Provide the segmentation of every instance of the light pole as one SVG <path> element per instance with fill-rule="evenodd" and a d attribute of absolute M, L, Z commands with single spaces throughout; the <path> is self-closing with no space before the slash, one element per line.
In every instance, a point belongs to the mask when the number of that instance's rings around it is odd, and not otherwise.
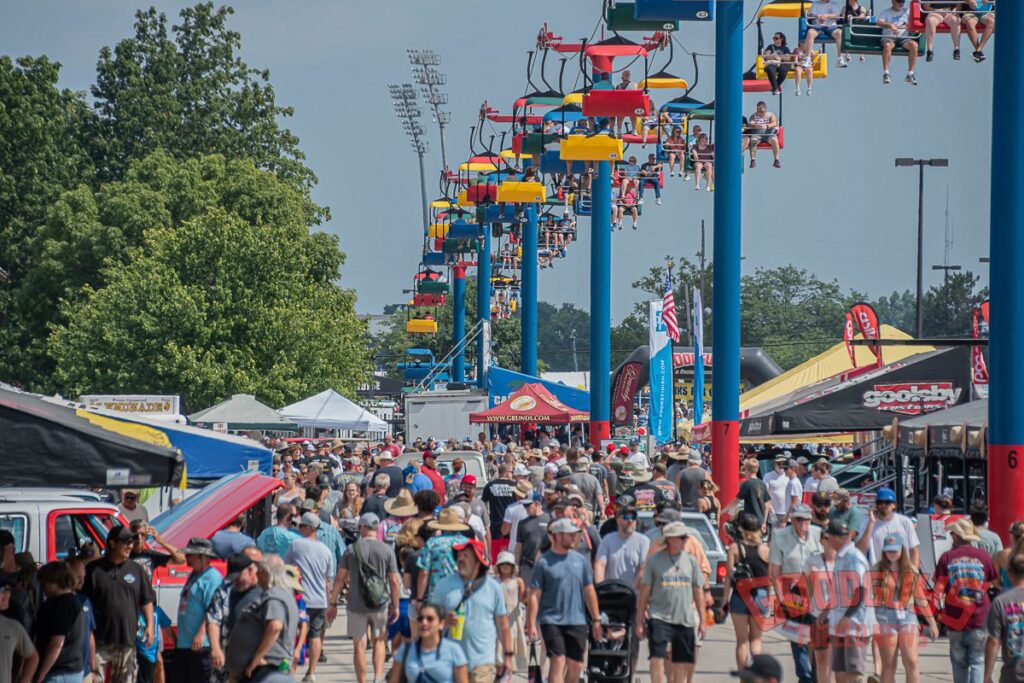
<path fill-rule="evenodd" d="M 918 230 L 917 241 L 917 272 L 916 295 L 916 338 L 923 338 L 923 246 L 924 228 L 923 217 L 924 203 L 923 199 L 924 189 L 924 166 L 941 167 L 949 167 L 949 160 L 944 158 L 932 159 L 897 158 L 894 163 L 897 168 L 918 166 L 919 172 Z"/>
<path fill-rule="evenodd" d="M 426 232 L 429 225 L 424 160 L 424 156 L 427 150 L 427 142 L 424 138 L 425 132 L 419 121 L 422 113 L 417 101 L 416 91 L 411 84 L 392 84 L 388 86 L 396 116 L 401 122 L 403 130 L 409 139 L 413 150 L 417 154 L 419 165 L 423 227 Z"/>
<path fill-rule="evenodd" d="M 433 50 L 417 50 L 407 49 L 415 80 L 420 85 L 424 99 L 433 109 L 433 117 L 439 126 L 440 142 L 443 168 L 447 170 L 448 166 L 446 152 L 445 127 L 451 120 L 451 113 L 441 110 L 440 106 L 448 104 L 448 95 L 441 91 L 440 87 L 446 84 L 447 76 L 436 68 L 441 64 L 441 57 Z"/>

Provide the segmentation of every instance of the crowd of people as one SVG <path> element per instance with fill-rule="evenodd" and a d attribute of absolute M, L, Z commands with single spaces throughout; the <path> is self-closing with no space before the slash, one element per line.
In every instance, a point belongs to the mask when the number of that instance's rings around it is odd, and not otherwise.
<path fill-rule="evenodd" d="M 737 497 L 719 502 L 705 453 L 680 443 L 648 454 L 637 440 L 599 450 L 576 434 L 538 434 L 526 447 L 481 436 L 476 442 L 420 440 L 407 445 L 390 437 L 375 447 L 356 447 L 344 441 L 286 444 L 274 455 L 273 474 L 283 480 L 274 504 L 274 523 L 256 533 L 242 515 L 209 538 L 195 537 L 183 549 L 172 546 L 149 526 L 130 490 L 122 493 L 122 509 L 135 519 L 110 529 L 102 555 L 73 553 L 21 577 L 12 534 L 0 530 L 0 665 L 22 683 L 76 683 L 89 678 L 117 683 L 316 680 L 326 631 L 343 610 L 357 681 L 491 681 L 541 665 L 548 683 L 576 682 L 613 652 L 628 652 L 629 672 L 636 672 L 641 640 L 648 644 L 651 681 L 692 682 L 706 631 L 725 618 L 734 630 L 736 670 L 752 680 L 781 681 L 780 664 L 763 653 L 763 634 L 774 629 L 788 637 L 797 682 L 895 681 L 900 663 L 906 680 L 919 681 L 921 637 L 946 633 L 954 682 L 991 680 L 1001 653 L 1003 682 L 1016 680 L 1024 662 L 1024 523 L 1015 523 L 1006 549 L 987 527 L 987 509 L 976 503 L 969 515 L 948 517 L 951 546 L 928 577 L 920 571 L 919 538 L 913 520 L 899 513 L 895 491 L 881 487 L 865 512 L 831 474 L 832 460 L 778 454 L 766 469 L 753 451 L 744 453 Z M 158 567 L 184 563 L 190 571 L 179 593 L 174 630 L 158 605 L 152 577 Z M 724 592 L 718 605 L 711 588 L 718 579 L 707 556 L 717 548 L 693 526 L 702 516 L 726 541 Z M 944 519 L 953 503 L 944 495 L 934 501 L 935 514 Z M 625 604 L 607 596 L 630 594 Z"/>

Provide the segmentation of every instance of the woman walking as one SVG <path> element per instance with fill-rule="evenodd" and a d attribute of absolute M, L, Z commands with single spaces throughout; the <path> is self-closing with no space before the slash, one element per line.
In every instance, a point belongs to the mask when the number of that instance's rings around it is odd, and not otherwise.
<path fill-rule="evenodd" d="M 736 637 L 735 657 L 738 669 L 744 669 L 749 665 L 752 656 L 762 653 L 762 635 L 761 620 L 769 614 L 769 547 L 762 539 L 760 521 L 752 514 L 744 511 L 738 518 L 739 537 L 729 548 L 727 559 L 727 580 L 722 601 L 730 614 Z"/>

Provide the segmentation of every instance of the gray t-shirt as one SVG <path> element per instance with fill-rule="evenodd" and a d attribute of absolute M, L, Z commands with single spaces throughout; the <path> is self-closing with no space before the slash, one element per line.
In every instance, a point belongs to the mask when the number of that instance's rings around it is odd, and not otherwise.
<path fill-rule="evenodd" d="M 1003 593 L 992 601 L 987 619 L 986 629 L 989 636 L 999 641 L 1001 646 L 1003 664 L 999 679 L 999 683 L 1013 683 L 1024 679 L 1024 624 L 1021 619 L 1021 615 L 1024 611 L 1024 588 L 1014 588 Z"/>
<path fill-rule="evenodd" d="M 367 607 L 363 594 L 362 583 L 359 579 L 359 562 L 354 552 L 357 547 L 361 559 L 371 566 L 376 573 L 387 580 L 388 575 L 398 573 L 395 551 L 391 546 L 374 538 L 361 538 L 346 550 L 342 558 L 341 566 L 347 570 L 349 575 L 349 594 L 346 608 L 350 611 L 363 614 L 381 609 L 386 609 L 387 605 L 373 610 Z"/>
<path fill-rule="evenodd" d="M 561 555 L 550 551 L 543 554 L 537 562 L 532 575 L 531 588 L 536 588 L 541 590 L 538 617 L 538 623 L 562 626 L 578 626 L 588 624 L 583 597 L 583 589 L 593 584 L 593 574 L 589 561 L 579 553 L 571 552 Z"/>
<path fill-rule="evenodd" d="M 246 606 L 232 630 L 225 655 L 226 668 L 233 679 L 241 680 L 254 652 L 261 642 L 265 626 L 270 621 L 279 621 L 284 625 L 277 639 L 264 657 L 272 667 L 292 660 L 298 620 L 298 609 L 292 593 L 285 588 L 274 587 L 267 590 L 259 600 Z"/>
<path fill-rule="evenodd" d="M 602 491 L 601 484 L 597 478 L 588 472 L 576 472 L 570 476 L 570 482 L 579 487 L 582 495 L 591 510 L 596 510 L 596 503 L 598 496 Z"/>
<path fill-rule="evenodd" d="M 293 564 L 300 570 L 303 593 L 307 608 L 316 609 L 324 609 L 328 607 L 327 584 L 328 578 L 333 579 L 331 572 L 334 565 L 333 555 L 326 545 L 314 538 L 298 538 L 291 543 L 284 559 L 286 564 Z"/>
<path fill-rule="evenodd" d="M 651 587 L 648 611 L 650 618 L 672 624 L 680 625 L 692 628 L 696 626 L 696 615 L 694 607 L 694 590 L 703 587 L 704 577 L 694 556 L 685 552 L 675 556 L 670 555 L 666 549 L 648 558 L 643 571 L 641 580 L 642 584 Z"/>
<path fill-rule="evenodd" d="M 700 495 L 700 483 L 706 479 L 706 474 L 704 469 L 699 467 L 688 467 L 679 474 L 679 487 L 682 507 L 685 509 L 695 509 Z"/>
<path fill-rule="evenodd" d="M 611 580 L 619 580 L 633 585 L 638 571 L 646 558 L 652 540 L 641 533 L 635 532 L 624 539 L 620 533 L 616 532 L 605 535 L 598 548 L 596 560 L 606 560 L 605 578 Z"/>
<path fill-rule="evenodd" d="M 8 683 L 12 681 L 11 675 L 15 653 L 22 660 L 36 652 L 31 639 L 22 625 L 15 620 L 0 616 L 0 643 L 5 644 L 0 649 L 0 682 Z"/>
<path fill-rule="evenodd" d="M 986 552 L 991 556 L 993 556 L 1004 548 L 1001 539 L 997 534 L 986 528 L 976 527 L 980 540 L 972 544 Z"/>

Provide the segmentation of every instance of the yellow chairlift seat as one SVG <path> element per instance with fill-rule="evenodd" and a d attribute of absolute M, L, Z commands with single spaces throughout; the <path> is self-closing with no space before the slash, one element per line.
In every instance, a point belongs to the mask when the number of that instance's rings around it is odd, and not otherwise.
<path fill-rule="evenodd" d="M 517 154 L 511 149 L 506 149 L 499 152 L 499 157 L 503 159 L 513 159 L 517 158 L 522 159 L 533 159 L 531 154 Z"/>
<path fill-rule="evenodd" d="M 432 318 L 413 318 L 407 321 L 406 329 L 407 333 L 414 334 L 435 334 L 438 329 L 438 324 L 436 320 Z"/>
<path fill-rule="evenodd" d="M 537 182 L 505 181 L 498 187 L 497 196 L 497 202 L 502 203 L 543 203 L 546 199 L 546 189 L 543 183 Z"/>
<path fill-rule="evenodd" d="M 445 223 L 434 223 L 429 226 L 429 237 L 432 239 L 444 239 L 448 233 L 449 224 Z"/>
<path fill-rule="evenodd" d="M 438 199 L 440 200 L 435 200 L 430 203 L 430 208 L 435 209 L 449 209 L 453 206 L 452 202 L 446 199 Z"/>
<path fill-rule="evenodd" d="M 488 162 L 463 162 L 458 168 L 459 171 L 466 172 L 492 172 L 498 170 L 498 168 L 494 163 Z"/>
<path fill-rule="evenodd" d="M 814 52 L 812 58 L 813 75 L 815 79 L 827 78 L 828 74 L 828 63 L 827 54 L 823 51 L 818 52 Z M 765 61 L 763 55 L 758 55 L 756 59 L 755 72 L 758 80 L 767 80 L 767 74 L 765 70 Z M 791 67 L 796 65 L 792 62 L 786 62 L 785 64 Z"/>
<path fill-rule="evenodd" d="M 652 76 L 641 81 L 639 85 L 640 89 L 689 89 L 689 83 L 684 79 L 680 77 L 670 77 Z"/>
<path fill-rule="evenodd" d="M 771 17 L 778 18 L 798 18 L 804 15 L 811 5 L 811 2 L 776 2 L 763 7 L 758 14 L 759 18 Z"/>
<path fill-rule="evenodd" d="M 468 199 L 468 190 L 464 189 L 458 193 L 457 203 L 461 207 L 471 207 L 476 204 Z"/>
<path fill-rule="evenodd" d="M 623 159 L 623 140 L 605 135 L 586 136 L 582 135 L 571 135 L 561 142 L 560 153 L 561 159 L 567 161 L 617 161 Z"/>
<path fill-rule="evenodd" d="M 583 101 L 584 95 L 586 93 L 578 92 L 573 92 L 564 96 L 562 102 L 562 106 L 571 105 L 577 105 L 581 106 Z"/>

